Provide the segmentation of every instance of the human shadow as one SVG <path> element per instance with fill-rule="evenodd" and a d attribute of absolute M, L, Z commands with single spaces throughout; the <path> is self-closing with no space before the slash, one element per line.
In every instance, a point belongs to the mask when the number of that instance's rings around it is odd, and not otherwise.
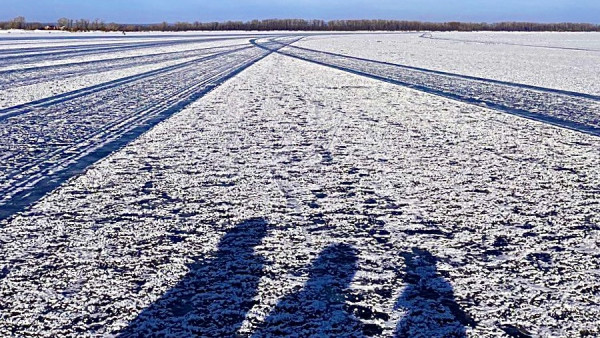
<path fill-rule="evenodd" d="M 301 290 L 283 298 L 262 324 L 255 332 L 254 337 L 277 336 L 307 337 L 312 336 L 362 336 L 362 324 L 347 310 L 345 293 L 354 276 L 357 269 L 357 251 L 352 247 L 345 244 L 335 244 L 325 248 L 314 262 L 309 273 L 309 279 Z"/>
<path fill-rule="evenodd" d="M 466 326 L 474 327 L 476 322 L 464 312 L 455 300 L 452 286 L 438 273 L 436 265 L 437 260 L 428 250 L 413 248 L 411 253 L 403 253 L 406 266 L 404 280 L 408 285 L 395 304 L 396 309 L 402 309 L 407 311 L 396 327 L 395 336 L 400 337 L 466 337 Z"/>
<path fill-rule="evenodd" d="M 137 316 L 119 336 L 124 337 L 177 336 L 184 337 L 195 336 L 228 337 L 235 336 L 242 324 L 247 313 L 253 306 L 264 264 L 263 257 L 254 253 L 254 248 L 260 243 L 267 233 L 267 223 L 262 217 L 244 221 L 233 228 L 221 239 L 215 257 L 206 261 L 199 260 L 190 266 L 190 272 L 176 285 Z"/>

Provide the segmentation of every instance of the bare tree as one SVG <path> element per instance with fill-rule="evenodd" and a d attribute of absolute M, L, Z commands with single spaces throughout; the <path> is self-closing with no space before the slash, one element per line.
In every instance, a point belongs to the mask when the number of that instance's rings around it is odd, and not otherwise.
<path fill-rule="evenodd" d="M 22 16 L 18 16 L 10 21 L 10 28 L 15 29 L 24 29 L 25 27 L 26 21 L 24 17 Z"/>
<path fill-rule="evenodd" d="M 59 29 L 68 29 L 70 28 L 69 25 L 70 20 L 67 18 L 61 18 L 57 20 L 57 25 Z"/>
<path fill-rule="evenodd" d="M 276 30 L 294 31 L 298 30 L 313 31 L 356 31 L 360 30 L 375 31 L 379 30 L 384 31 L 563 31 L 567 32 L 600 31 L 600 25 L 584 23 L 542 23 L 520 22 L 480 23 L 450 22 L 430 22 L 387 20 L 333 20 L 329 21 L 319 20 L 289 19 L 277 19 L 255 20 L 244 22 L 239 21 L 211 22 L 204 23 L 197 21 L 192 23 L 184 22 L 178 22 L 171 24 L 165 22 L 148 25 L 141 25 L 110 23 L 106 24 L 100 19 L 91 20 L 81 19 L 76 21 L 66 18 L 58 19 L 58 28 L 73 31 L 99 30 L 108 31 L 164 31 L 203 30 L 213 31 L 220 30 L 257 30 L 261 31 Z M 43 26 L 39 23 L 26 23 L 24 17 L 18 17 L 8 22 L 0 22 L 0 29 L 16 28 L 27 29 L 36 29 Z"/>

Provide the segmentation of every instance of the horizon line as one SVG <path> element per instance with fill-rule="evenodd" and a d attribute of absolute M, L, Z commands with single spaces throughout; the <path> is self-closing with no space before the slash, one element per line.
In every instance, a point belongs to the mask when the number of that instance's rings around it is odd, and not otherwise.
<path fill-rule="evenodd" d="M 600 23 L 587 22 L 583 21 L 533 21 L 513 20 L 491 21 L 472 21 L 450 20 L 442 20 L 438 21 L 434 20 L 393 19 L 326 19 L 310 18 L 288 17 L 276 17 L 260 19 L 239 20 L 233 19 L 200 21 L 202 20 L 187 21 L 183 20 L 150 22 L 134 22 L 108 21 L 101 18 L 74 18 L 64 17 L 58 18 L 53 21 L 28 20 L 25 16 L 18 15 L 14 17 L 6 19 L 0 19 L 0 22 L 9 22 L 17 18 L 22 17 L 25 19 L 25 23 L 39 23 L 43 24 L 56 23 L 61 19 L 78 20 L 88 20 L 91 22 L 98 20 L 104 23 L 113 23 L 123 25 L 156 25 L 164 23 L 170 24 L 183 23 L 225 23 L 229 22 L 242 23 L 250 23 L 254 21 L 285 20 L 323 21 L 324 23 L 339 21 L 377 21 L 400 22 L 443 24 L 451 23 L 470 24 L 485 24 L 490 25 L 506 23 L 521 23 L 547 25 L 556 24 L 572 24 L 600 26 Z"/>

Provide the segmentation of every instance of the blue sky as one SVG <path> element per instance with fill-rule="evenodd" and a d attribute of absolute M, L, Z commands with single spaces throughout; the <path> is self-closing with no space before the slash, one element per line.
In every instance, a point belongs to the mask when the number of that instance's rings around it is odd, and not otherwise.
<path fill-rule="evenodd" d="M 267 18 L 292 18 L 341 19 L 376 18 L 389 19 L 435 21 L 471 21 L 475 22 L 512 21 L 559 22 L 563 21 L 600 23 L 600 0 L 404 0 L 297 0 L 293 1 L 275 0 L 0 0 L 0 21 L 19 15 L 25 16 L 30 21 L 55 22 L 59 17 L 82 18 L 131 23 L 152 23 L 164 20 L 171 22 L 178 21 L 210 21 L 262 19 Z"/>

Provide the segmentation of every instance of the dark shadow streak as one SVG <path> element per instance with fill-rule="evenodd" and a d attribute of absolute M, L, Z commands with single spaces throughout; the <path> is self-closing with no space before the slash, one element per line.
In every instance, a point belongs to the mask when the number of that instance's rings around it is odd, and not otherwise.
<path fill-rule="evenodd" d="M 190 272 L 176 285 L 159 299 L 139 314 L 119 336 L 124 337 L 178 336 L 185 337 L 195 336 L 228 337 L 235 336 L 237 331 L 241 326 L 247 313 L 255 303 L 254 299 L 264 264 L 263 257 L 254 253 L 254 249 L 267 234 L 267 223 L 262 217 L 242 222 L 227 232 L 218 245 L 218 249 L 213 258 L 205 261 L 199 260 L 190 266 Z"/>
<path fill-rule="evenodd" d="M 397 325 L 395 335 L 399 337 L 466 337 L 466 326 L 475 327 L 475 321 L 467 315 L 455 301 L 452 286 L 438 273 L 436 265 L 437 259 L 427 250 L 413 248 L 413 252 L 401 254 L 405 259 L 405 274 L 404 281 L 408 284 L 396 303 L 396 309 L 402 309 L 407 312 Z"/>
<path fill-rule="evenodd" d="M 349 312 L 345 302 L 346 297 L 345 293 L 354 276 L 357 269 L 357 251 L 349 245 L 337 244 L 326 248 L 314 262 L 309 273 L 309 279 L 302 289 L 282 299 L 254 335 L 255 337 L 272 336 L 362 336 L 362 324 Z"/>

